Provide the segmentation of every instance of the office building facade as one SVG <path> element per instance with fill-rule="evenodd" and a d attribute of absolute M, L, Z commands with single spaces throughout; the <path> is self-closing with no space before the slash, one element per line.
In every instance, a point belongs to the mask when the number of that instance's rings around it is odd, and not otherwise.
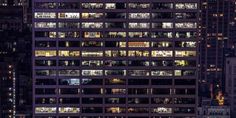
<path fill-rule="evenodd" d="M 33 113 L 35 118 L 174 118 L 196 118 L 197 106 L 197 86 L 198 40 L 199 0 L 115 0 L 111 1 L 105 0 L 42 0 L 33 0 L 33 92 Z"/>

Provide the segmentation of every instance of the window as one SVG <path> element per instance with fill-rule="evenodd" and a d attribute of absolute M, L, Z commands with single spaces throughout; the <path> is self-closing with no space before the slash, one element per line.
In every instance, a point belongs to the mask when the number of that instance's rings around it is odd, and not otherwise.
<path fill-rule="evenodd" d="M 126 13 L 120 12 L 108 12 L 106 13 L 105 14 L 105 18 L 110 19 L 126 19 Z"/>
<path fill-rule="evenodd" d="M 173 51 L 152 51 L 152 57 L 173 57 Z"/>
<path fill-rule="evenodd" d="M 101 22 L 82 22 L 82 28 L 103 28 L 103 23 Z"/>
<path fill-rule="evenodd" d="M 97 41 L 86 41 L 82 42 L 82 47 L 103 47 L 103 42 Z"/>
<path fill-rule="evenodd" d="M 105 76 L 115 76 L 113 75 L 122 76 L 126 76 L 126 70 L 105 70 Z"/>
<path fill-rule="evenodd" d="M 150 19 L 150 13 L 129 13 L 129 19 Z"/>
<path fill-rule="evenodd" d="M 176 41 L 175 43 L 175 47 L 181 47 L 194 48 L 196 47 L 196 42 L 190 41 Z"/>
<path fill-rule="evenodd" d="M 149 57 L 149 51 L 143 50 L 130 50 L 132 51 L 128 51 L 128 56 L 131 57 Z"/>
<path fill-rule="evenodd" d="M 80 4 L 78 3 L 80 2 L 60 2 L 58 6 L 59 9 L 79 9 Z"/>
<path fill-rule="evenodd" d="M 82 57 L 103 57 L 103 51 L 82 51 Z"/>
<path fill-rule="evenodd" d="M 128 5 L 130 9 L 146 9 L 150 8 L 151 5 L 148 3 L 142 3 L 138 2 L 136 3 L 129 3 Z"/>
<path fill-rule="evenodd" d="M 175 18 L 178 19 L 196 19 L 197 17 L 197 13 L 195 12 L 187 12 L 183 13 L 175 13 Z"/>
<path fill-rule="evenodd" d="M 126 112 L 126 108 L 124 107 L 108 107 L 106 108 L 105 109 L 105 113 L 125 113 Z"/>
<path fill-rule="evenodd" d="M 119 2 L 115 3 L 106 3 L 105 5 L 105 9 L 125 9 L 126 8 L 126 4 L 124 3 Z"/>
<path fill-rule="evenodd" d="M 82 76 L 102 76 L 103 74 L 103 70 L 82 70 Z"/>
<path fill-rule="evenodd" d="M 83 32 L 83 38 L 102 38 L 102 32 Z"/>
<path fill-rule="evenodd" d="M 80 111 L 80 109 L 76 107 L 59 107 L 59 113 L 79 113 Z"/>
<path fill-rule="evenodd" d="M 173 33 L 171 32 L 152 32 L 151 34 L 151 38 L 173 38 Z"/>
<path fill-rule="evenodd" d="M 59 76 L 79 76 L 80 75 L 80 71 L 78 70 L 69 70 L 63 69 L 65 70 L 59 70 L 58 73 Z"/>
<path fill-rule="evenodd" d="M 196 61 L 194 60 L 175 60 L 175 66 L 180 66 L 185 67 L 189 66 L 190 67 L 195 67 L 196 65 Z"/>
<path fill-rule="evenodd" d="M 153 9 L 173 9 L 173 3 L 163 2 L 155 2 L 157 3 L 153 3 Z"/>
<path fill-rule="evenodd" d="M 102 66 L 103 65 L 103 61 L 97 60 L 89 60 L 85 61 L 82 61 L 82 66 L 96 67 Z"/>
<path fill-rule="evenodd" d="M 149 76 L 150 75 L 148 70 L 128 70 L 128 75 L 131 76 Z"/>
<path fill-rule="evenodd" d="M 55 9 L 57 6 L 58 5 L 54 2 L 35 2 L 35 8 L 38 9 Z"/>
<path fill-rule="evenodd" d="M 149 32 L 129 32 L 129 38 L 148 38 L 150 36 Z"/>
<path fill-rule="evenodd" d="M 91 97 L 87 98 L 82 98 L 82 104 L 102 104 L 103 103 L 103 99 L 101 98 L 94 97 Z"/>
<path fill-rule="evenodd" d="M 36 115 L 37 114 L 42 113 L 47 113 L 45 114 L 50 113 L 56 113 L 56 107 L 36 107 L 35 110 Z"/>
<path fill-rule="evenodd" d="M 103 13 L 82 13 L 82 19 L 101 19 L 103 17 Z"/>
<path fill-rule="evenodd" d="M 197 9 L 197 3 L 176 3 L 175 6 L 176 9 Z"/>
<path fill-rule="evenodd" d="M 80 55 L 80 51 L 76 51 L 66 50 L 60 50 L 59 52 L 59 56 L 64 57 L 79 57 Z"/>
<path fill-rule="evenodd" d="M 54 70 L 36 70 L 35 73 L 36 76 L 56 76 L 56 71 Z"/>
<path fill-rule="evenodd" d="M 52 50 L 36 50 L 35 53 L 35 57 L 52 57 L 57 56 L 57 55 L 56 51 Z"/>
<path fill-rule="evenodd" d="M 171 70 L 152 70 L 151 73 L 152 76 L 173 76 L 173 71 Z"/>
<path fill-rule="evenodd" d="M 80 61 L 78 60 L 59 60 L 59 64 L 57 65 L 66 67 L 70 66 L 72 67 L 75 66 L 79 66 L 80 65 Z"/>
<path fill-rule="evenodd" d="M 56 38 L 56 34 L 58 34 L 56 32 L 42 31 L 35 31 L 35 38 Z"/>
<path fill-rule="evenodd" d="M 138 48 L 139 47 L 146 48 L 144 47 L 149 47 L 149 42 L 128 42 L 128 47 Z"/>
<path fill-rule="evenodd" d="M 150 23 L 129 23 L 129 28 L 132 29 L 139 29 L 146 28 L 150 28 Z"/>
<path fill-rule="evenodd" d="M 59 41 L 59 47 L 80 47 L 80 42 L 78 41 Z"/>
<path fill-rule="evenodd" d="M 56 42 L 54 41 L 36 41 L 35 43 L 35 47 L 49 47 L 47 48 L 52 47 L 56 47 Z"/>
<path fill-rule="evenodd" d="M 162 42 L 153 42 L 151 43 L 152 47 L 166 48 L 169 48 L 173 46 L 172 43 L 173 42 L 160 41 Z"/>
<path fill-rule="evenodd" d="M 65 79 L 59 79 L 59 85 L 80 85 L 80 79 L 78 78 L 69 78 Z"/>
<path fill-rule="evenodd" d="M 166 114 L 171 114 L 173 112 L 172 108 L 160 107 L 156 108 L 153 108 L 153 113 Z"/>
<path fill-rule="evenodd" d="M 35 28 L 56 28 L 56 23 L 54 22 L 35 22 Z"/>
<path fill-rule="evenodd" d="M 36 104 L 56 104 L 56 98 L 44 98 L 40 97 L 42 98 L 36 98 L 35 101 Z"/>
<path fill-rule="evenodd" d="M 157 23 L 152 23 L 152 28 L 158 28 L 169 29 L 173 28 L 173 23 L 169 22 L 161 22 Z"/>
<path fill-rule="evenodd" d="M 105 25 L 106 28 L 126 28 L 126 23 L 124 22 L 106 22 Z"/>
<path fill-rule="evenodd" d="M 61 19 L 79 19 L 80 17 L 80 13 L 73 13 L 68 12 L 64 13 L 58 13 L 58 18 Z"/>
<path fill-rule="evenodd" d="M 108 38 L 125 38 L 126 36 L 126 32 L 105 32 L 105 36 L 103 37 Z"/>
<path fill-rule="evenodd" d="M 35 12 L 34 14 L 35 16 L 33 17 L 40 19 L 52 19 L 56 18 L 56 13 L 54 12 Z"/>
<path fill-rule="evenodd" d="M 125 79 L 115 78 L 108 78 L 110 79 L 106 79 L 105 84 L 108 85 L 125 85 L 126 84 L 126 80 Z"/>
<path fill-rule="evenodd" d="M 105 103 L 108 104 L 125 104 L 126 102 L 125 98 L 105 98 Z"/>
<path fill-rule="evenodd" d="M 79 36 L 80 32 L 58 32 L 58 38 L 79 38 Z"/>
<path fill-rule="evenodd" d="M 64 28 L 75 29 L 79 28 L 80 24 L 79 22 L 59 22 L 58 24 L 58 28 Z"/>
<path fill-rule="evenodd" d="M 193 23 L 187 22 L 189 23 L 175 23 L 175 28 L 185 29 L 186 28 L 192 29 L 193 28 L 197 28 L 197 23 Z"/>
<path fill-rule="evenodd" d="M 105 41 L 105 47 L 126 47 L 126 42 L 112 41 Z"/>
<path fill-rule="evenodd" d="M 82 3 L 82 9 L 103 9 L 103 3 Z"/>
<path fill-rule="evenodd" d="M 56 60 L 35 60 L 35 65 L 38 66 L 56 66 Z"/>
<path fill-rule="evenodd" d="M 195 57 L 196 55 L 196 51 L 175 51 L 175 57 Z"/>
<path fill-rule="evenodd" d="M 113 50 L 106 50 L 105 52 L 105 56 L 108 57 L 126 57 L 127 53 L 126 55 L 126 51 L 120 50 L 121 51 Z"/>
<path fill-rule="evenodd" d="M 195 32 L 176 32 L 175 37 L 178 38 L 195 38 L 197 35 L 197 33 Z"/>

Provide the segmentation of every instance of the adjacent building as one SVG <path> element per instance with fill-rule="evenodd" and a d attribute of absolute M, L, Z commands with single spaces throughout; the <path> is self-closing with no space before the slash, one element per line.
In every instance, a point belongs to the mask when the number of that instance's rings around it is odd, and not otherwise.
<path fill-rule="evenodd" d="M 5 60 L 1 59 L 0 62 L 0 96 L 0 118 L 13 118 L 14 115 L 15 117 L 16 109 L 15 111 L 16 103 L 15 105 L 16 99 L 16 88 L 15 90 L 16 85 L 15 70 L 14 66 L 11 62 L 9 58 L 8 57 L 8 61 L 7 58 Z"/>
<path fill-rule="evenodd" d="M 235 17 L 235 5 L 234 0 L 201 0 L 201 22 L 200 26 L 201 34 L 200 46 L 199 50 L 200 54 L 200 62 L 199 60 L 200 68 L 199 79 L 200 84 L 199 89 L 199 96 L 214 99 L 217 95 L 219 91 L 224 93 L 225 83 L 225 73 L 224 67 L 225 61 L 225 57 L 234 55 L 233 51 L 232 51 L 235 46 Z"/>
<path fill-rule="evenodd" d="M 236 117 L 236 112 L 235 114 L 236 108 L 236 57 L 228 57 L 227 59 L 226 57 L 226 62 L 225 66 L 226 72 L 226 86 L 225 84 L 226 88 L 225 87 L 226 91 L 226 92 L 229 99 L 229 104 L 231 108 L 232 118 L 235 117 Z"/>
<path fill-rule="evenodd" d="M 198 76 L 197 70 L 198 58 L 198 43 L 199 35 L 198 31 L 199 9 L 199 0 L 112 0 L 114 1 L 106 0 L 53 0 L 33 0 L 33 90 L 33 113 L 35 118 L 110 118 L 168 118 L 172 117 L 179 118 L 196 118 L 197 114 Z"/>

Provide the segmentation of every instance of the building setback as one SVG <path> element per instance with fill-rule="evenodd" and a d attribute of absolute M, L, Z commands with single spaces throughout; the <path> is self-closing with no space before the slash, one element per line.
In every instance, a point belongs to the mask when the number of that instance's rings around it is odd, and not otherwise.
<path fill-rule="evenodd" d="M 199 0 L 112 0 L 79 0 L 33 0 L 33 103 L 34 118 L 118 118 L 196 118 L 197 106 L 197 86 L 198 40 Z"/>

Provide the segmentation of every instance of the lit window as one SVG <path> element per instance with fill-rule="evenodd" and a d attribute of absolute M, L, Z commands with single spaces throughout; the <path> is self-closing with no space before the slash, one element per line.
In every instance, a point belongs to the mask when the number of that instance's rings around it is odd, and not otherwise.
<path fill-rule="evenodd" d="M 50 113 L 56 113 L 56 107 L 36 107 L 35 110 L 36 115 L 37 114 L 42 113 L 47 113 L 45 114 Z"/>
<path fill-rule="evenodd" d="M 58 13 L 58 18 L 61 19 L 79 19 L 80 17 L 80 13 Z"/>
<path fill-rule="evenodd" d="M 116 3 L 106 3 L 105 5 L 105 9 L 125 9 L 126 7 L 125 3 L 118 2 Z"/>
<path fill-rule="evenodd" d="M 80 51 L 74 51 L 64 50 L 60 50 L 59 52 L 59 56 L 66 57 L 79 57 L 80 55 Z"/>
<path fill-rule="evenodd" d="M 83 32 L 83 37 L 86 38 L 102 38 L 102 33 L 100 32 Z"/>
<path fill-rule="evenodd" d="M 59 107 L 59 113 L 79 113 L 80 112 L 80 108 L 74 107 Z"/>
<path fill-rule="evenodd" d="M 160 107 L 156 108 L 154 108 L 153 111 L 153 113 L 166 114 L 171 114 L 173 112 L 172 108 Z"/>
<path fill-rule="evenodd" d="M 175 51 L 175 57 L 195 57 L 196 55 L 196 51 Z"/>
<path fill-rule="evenodd" d="M 35 28 L 56 28 L 56 23 L 54 22 L 35 22 Z"/>
<path fill-rule="evenodd" d="M 82 13 L 82 19 L 99 19 L 103 17 L 103 13 Z"/>
<path fill-rule="evenodd" d="M 197 9 L 197 3 L 176 3 L 175 6 L 176 9 Z"/>
<path fill-rule="evenodd" d="M 169 22 L 163 22 L 159 23 L 152 23 L 152 28 L 158 28 L 169 29 L 173 28 L 173 23 Z"/>
<path fill-rule="evenodd" d="M 52 57 L 57 56 L 57 55 L 56 51 L 52 50 L 36 50 L 35 53 L 35 57 Z"/>
<path fill-rule="evenodd" d="M 35 18 L 44 19 L 51 19 L 56 18 L 56 13 L 54 12 L 36 12 L 34 13 L 35 17 Z"/>
<path fill-rule="evenodd" d="M 135 47 L 133 48 L 140 47 L 149 47 L 149 42 L 128 42 L 128 47 Z"/>
<path fill-rule="evenodd" d="M 126 52 L 126 51 L 121 50 L 123 51 L 111 50 L 106 50 L 105 52 L 105 56 L 108 57 L 125 57 L 127 55 Z"/>
<path fill-rule="evenodd" d="M 82 70 L 82 76 L 102 76 L 103 74 L 103 70 Z"/>
<path fill-rule="evenodd" d="M 60 77 L 61 76 L 79 76 L 80 75 L 80 71 L 78 70 L 60 70 L 58 72 Z"/>
<path fill-rule="evenodd" d="M 129 23 L 129 28 L 132 29 L 139 29 L 146 28 L 150 28 L 150 23 Z"/>
<path fill-rule="evenodd" d="M 152 70 L 151 73 L 152 76 L 173 76 L 173 71 L 171 70 Z"/>
<path fill-rule="evenodd" d="M 197 23 L 193 23 L 187 22 L 189 23 L 175 23 L 175 28 L 191 28 L 189 29 L 193 28 L 197 28 Z"/>
<path fill-rule="evenodd" d="M 129 13 L 129 19 L 150 19 L 150 13 Z"/>
<path fill-rule="evenodd" d="M 82 22 L 82 28 L 103 28 L 103 23 L 101 22 Z"/>
<path fill-rule="evenodd" d="M 128 56 L 131 57 L 148 57 L 149 55 L 149 51 L 145 51 L 141 50 L 143 51 L 139 50 L 130 50 L 132 51 L 128 51 Z"/>
<path fill-rule="evenodd" d="M 152 51 L 152 57 L 172 57 L 173 55 L 173 51 Z"/>
<path fill-rule="evenodd" d="M 103 3 L 82 3 L 82 8 L 85 9 L 102 9 L 103 7 Z"/>
<path fill-rule="evenodd" d="M 148 3 L 129 3 L 128 5 L 130 9 L 146 9 L 150 8 L 150 4 Z"/>
<path fill-rule="evenodd" d="M 82 51 L 82 57 L 103 57 L 103 51 Z"/>

